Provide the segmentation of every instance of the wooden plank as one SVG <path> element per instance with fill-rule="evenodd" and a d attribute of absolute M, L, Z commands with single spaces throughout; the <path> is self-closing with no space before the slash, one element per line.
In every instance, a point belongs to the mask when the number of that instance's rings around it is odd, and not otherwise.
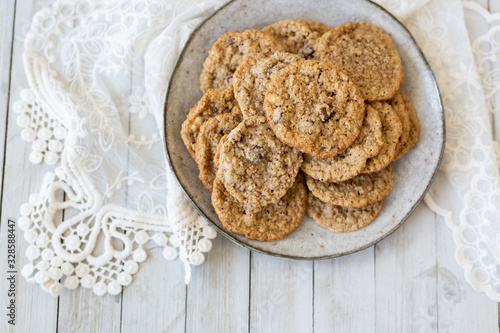
<path fill-rule="evenodd" d="M 163 247 L 157 247 L 148 250 L 148 258 L 145 263 L 140 264 L 140 269 L 134 277 L 132 284 L 124 288 L 122 304 L 122 317 L 121 332 L 125 333 L 130 332 L 185 332 L 185 316 L 186 286 L 184 282 L 184 271 L 182 263 L 178 260 L 168 261 L 162 255 Z"/>
<path fill-rule="evenodd" d="M 376 332 L 410 332 L 414 331 L 437 332 L 438 324 L 436 260 L 436 247 L 435 214 L 427 208 L 424 204 L 420 204 L 407 221 L 394 233 L 376 245 L 376 261 L 375 265 L 376 287 Z"/>
<path fill-rule="evenodd" d="M 248 332 L 250 263 L 250 251 L 242 248 L 220 235 L 213 242 L 213 247 L 207 256 L 206 261 L 203 265 L 193 268 L 193 276 L 188 288 L 187 301 L 186 332 L 233 332 L 237 333 Z"/>
<path fill-rule="evenodd" d="M 10 81 L 13 39 L 14 39 L 14 31 L 15 1 L 4 1 L 0 3 L 0 13 L 3 13 L 3 17 L 0 21 L 0 102 L 0 115 L 5 115 L 0 117 L 0 166 L 3 170 L 4 159 L 6 139 L 6 132 L 10 85 Z M 2 177 L 0 177 L 0 184 L 2 181 Z"/>
<path fill-rule="evenodd" d="M 11 62 L 5 59 L 5 51 L 2 51 L 2 80 L 0 86 L 3 101 L 9 100 L 9 108 L 0 114 L 5 115 L 9 112 L 7 128 L 6 145 L 3 175 L 4 179 L 2 190 L 3 191 L 1 220 L 0 241 L 1 246 L 0 253 L 0 280 L 5 282 L 8 269 L 6 258 L 6 231 L 5 224 L 8 218 L 17 220 L 20 214 L 19 209 L 20 205 L 28 200 L 30 194 L 39 191 L 44 174 L 52 168 L 43 166 L 35 166 L 29 163 L 29 154 L 31 150 L 31 145 L 25 143 L 20 136 L 21 129 L 16 123 L 16 115 L 13 111 L 12 105 L 19 97 L 20 90 L 27 87 L 22 59 L 24 37 L 20 31 L 26 32 L 33 15 L 41 7 L 40 3 L 24 1 L 16 2 L 16 10 L 14 26 L 14 42 L 12 63 L 11 82 L 7 81 L 9 70 L 4 67 L 6 62 Z M 5 314 L 0 321 L 0 332 L 55 332 L 57 323 L 57 298 L 51 296 L 43 290 L 36 284 L 30 284 L 21 276 L 20 271 L 28 261 L 24 254 L 29 244 L 24 240 L 21 229 L 16 227 L 16 252 L 17 266 L 15 303 L 16 301 L 16 326 L 8 325 Z M 8 1 L 1 4 L 0 13 L 5 13 L 5 24 L 12 23 L 14 11 L 12 1 Z M 5 309 L 10 299 L 6 293 L 7 284 L 2 283 L 0 298 L 0 306 Z M 7 38 L 1 45 L 10 45 L 8 38 L 12 38 L 12 29 L 10 37 L 4 35 L 9 31 L 4 30 L 0 38 Z M 5 104 L 0 107 L 5 108 Z"/>
<path fill-rule="evenodd" d="M 313 261 L 297 261 L 284 259 L 253 253 L 251 265 L 251 288 L 250 311 L 250 332 L 313 332 Z"/>
<path fill-rule="evenodd" d="M 329 260 L 315 262 L 314 271 L 314 333 L 345 332 L 375 332 L 375 295 L 374 246 L 364 250 L 347 256 Z"/>
<path fill-rule="evenodd" d="M 60 307 L 58 322 L 58 332 L 64 333 L 81 332 L 120 332 L 121 295 L 113 296 L 108 294 L 104 296 L 98 296 L 94 294 L 92 290 L 79 287 L 74 290 L 65 290 L 60 297 Z"/>
<path fill-rule="evenodd" d="M 2 204 L 2 226 L 0 232 L 0 278 L 4 282 L 10 274 L 6 273 L 12 269 L 7 266 L 7 248 L 6 244 L 7 234 L 6 222 L 9 218 L 17 222 L 19 215 L 19 207 L 26 201 L 30 194 L 39 190 L 44 175 L 50 168 L 33 166 L 28 161 L 28 156 L 31 148 L 21 141 L 18 127 L 10 121 L 8 126 L 9 144 L 7 148 L 5 176 L 6 180 L 3 189 L 5 194 Z M 24 240 L 22 232 L 16 224 L 15 230 L 16 238 L 16 246 L 15 289 L 16 317 L 15 326 L 8 325 L 4 312 L 0 321 L 0 332 L 55 332 L 57 323 L 57 299 L 46 292 L 37 284 L 31 284 L 20 274 L 21 270 L 29 261 L 25 255 L 26 249 L 30 244 Z M 2 282 L 0 294 L 0 306 L 5 309 L 11 299 L 6 292 L 9 284 Z"/>

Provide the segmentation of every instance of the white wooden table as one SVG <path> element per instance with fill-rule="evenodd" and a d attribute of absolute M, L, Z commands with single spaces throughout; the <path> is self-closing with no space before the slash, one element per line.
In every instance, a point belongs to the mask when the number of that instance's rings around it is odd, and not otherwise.
<path fill-rule="evenodd" d="M 52 1 L 2 0 L 0 4 L 0 166 L 2 170 L 0 248 L 0 332 L 223 332 L 482 332 L 499 332 L 499 304 L 476 292 L 466 283 L 463 272 L 454 259 L 455 246 L 450 231 L 440 217 L 421 204 L 405 224 L 385 240 L 361 252 L 337 259 L 313 262 L 285 260 L 250 252 L 218 236 L 204 265 L 194 268 L 192 281 L 187 287 L 184 283 L 184 271 L 181 264 L 163 259 L 159 248 L 149 247 L 150 257 L 135 276 L 132 284 L 124 289 L 121 295 L 98 297 L 87 289 L 65 290 L 60 297 L 52 297 L 36 285 L 28 284 L 19 272 L 16 277 L 16 326 L 8 325 L 6 308 L 8 304 L 7 283 L 6 223 L 9 218 L 17 220 L 20 206 L 33 193 L 39 190 L 43 176 L 50 167 L 31 165 L 28 158 L 31 146 L 22 141 L 12 106 L 22 89 L 28 87 L 22 63 L 23 41 L 34 13 Z M 24 255 L 27 245 L 20 230 L 16 230 L 17 272 L 27 261 Z M 493 12 L 500 12 L 500 0 L 476 0 Z M 479 33 L 488 28 L 477 25 L 469 29 Z M 496 116 L 495 127 L 500 129 L 500 114 Z M 496 131 L 496 140 L 500 140 L 500 131 Z"/>

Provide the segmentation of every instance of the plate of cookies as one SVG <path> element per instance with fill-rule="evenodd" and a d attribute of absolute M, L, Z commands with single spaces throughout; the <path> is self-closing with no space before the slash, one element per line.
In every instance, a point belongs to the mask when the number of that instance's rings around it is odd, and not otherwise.
<path fill-rule="evenodd" d="M 312 2 L 297 0 L 235 0 L 224 6 L 202 24 L 190 37 L 172 75 L 165 103 L 165 145 L 169 164 L 186 195 L 199 212 L 222 234 L 238 244 L 258 252 L 295 259 L 323 259 L 349 254 L 371 246 L 396 230 L 414 210 L 430 187 L 441 161 L 445 142 L 444 113 L 437 85 L 427 61 L 409 31 L 396 19 L 381 7 L 367 0 L 320 0 Z"/>

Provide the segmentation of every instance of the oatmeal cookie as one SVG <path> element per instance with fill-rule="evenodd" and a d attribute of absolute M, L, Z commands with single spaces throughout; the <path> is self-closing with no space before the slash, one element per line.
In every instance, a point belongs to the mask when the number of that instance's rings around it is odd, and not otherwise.
<path fill-rule="evenodd" d="M 393 185 L 393 180 L 394 174 L 391 165 L 377 172 L 368 174 L 360 174 L 344 182 L 332 183 L 325 183 L 306 175 L 306 180 L 307 186 L 314 196 L 318 198 L 322 201 L 329 204 L 345 207 L 355 207 L 359 208 L 382 200 L 391 192 Z"/>
<path fill-rule="evenodd" d="M 397 145 L 396 146 L 396 152 L 399 152 L 408 140 L 410 129 L 410 125 L 409 114 L 406 110 L 404 100 L 402 96 L 402 92 L 399 91 L 389 102 L 396 113 L 401 122 L 402 126 L 402 133 Z"/>
<path fill-rule="evenodd" d="M 247 118 L 253 116 L 265 116 L 263 104 L 267 88 L 272 76 L 278 71 L 283 68 L 302 59 L 299 55 L 283 52 L 276 52 L 275 54 L 267 58 L 258 61 L 249 56 L 245 58 L 234 74 L 233 79 L 234 93 L 244 117 Z"/>
<path fill-rule="evenodd" d="M 213 161 L 216 168 L 218 169 L 220 161 L 220 153 L 222 149 L 223 144 L 226 142 L 228 134 L 225 134 L 227 135 L 222 136 L 216 148 L 215 154 L 214 155 L 214 159 Z"/>
<path fill-rule="evenodd" d="M 383 145 L 382 136 L 382 124 L 380 118 L 379 113 L 369 105 L 367 105 L 366 112 L 361 132 L 353 144 L 348 148 L 333 157 L 325 159 L 320 159 L 304 153 L 304 161 L 301 168 L 308 175 L 315 179 L 326 182 L 339 182 L 347 180 L 359 174 L 365 168 L 367 159 L 377 155 Z"/>
<path fill-rule="evenodd" d="M 259 30 L 250 29 L 243 31 L 231 31 L 224 34 L 217 40 L 208 52 L 208 56 L 204 62 L 200 77 L 200 88 L 204 93 L 209 89 L 216 89 L 225 87 L 231 84 L 233 75 L 245 56 L 251 56 L 256 59 L 264 58 L 273 54 L 277 51 L 283 51 L 284 49 L 274 38 Z"/>
<path fill-rule="evenodd" d="M 383 143 L 382 147 L 377 155 L 368 159 L 365 167 L 360 173 L 369 173 L 378 171 L 386 167 L 394 159 L 396 146 L 401 135 L 402 131 L 402 125 L 396 113 L 388 103 L 384 102 L 375 102 L 370 104 L 374 109 L 378 110 L 382 124 L 382 133 Z"/>
<path fill-rule="evenodd" d="M 296 21 L 305 25 L 311 30 L 315 32 L 317 32 L 321 35 L 322 35 L 332 29 L 324 25 L 320 22 L 315 21 L 303 20 L 298 20 Z"/>
<path fill-rule="evenodd" d="M 222 113 L 229 113 L 237 103 L 234 97 L 233 87 L 229 86 L 224 89 L 207 91 L 199 101 L 190 110 L 187 116 L 187 118 L 182 125 L 181 132 L 181 136 L 185 145 L 193 158 L 196 159 L 195 154 L 195 148 L 196 142 L 200 129 L 204 122 L 210 118 Z"/>
<path fill-rule="evenodd" d="M 360 91 L 347 75 L 335 65 L 312 60 L 303 60 L 290 65 L 276 73 L 272 78 L 265 97 L 264 107 L 269 124 L 280 140 L 289 145 L 318 158 L 328 158 L 349 147 L 359 134 L 365 114 L 365 107 L 364 100 Z"/>
<path fill-rule="evenodd" d="M 262 31 L 274 37 L 285 49 L 285 51 L 299 55 L 305 59 L 311 59 L 315 58 L 317 43 L 321 35 L 317 32 L 312 31 L 308 26 L 300 22 L 291 20 L 283 20 L 262 28 Z"/>
<path fill-rule="evenodd" d="M 349 76 L 359 87 L 367 101 L 377 101 L 391 99 L 403 84 L 404 75 L 400 56 L 390 36 L 379 27 L 369 23 L 361 22 L 349 22 L 336 27 L 322 36 L 318 44 L 318 50 L 321 60 L 335 64 L 345 71 Z"/>
<path fill-rule="evenodd" d="M 404 101 L 405 109 L 409 116 L 410 129 L 408 139 L 404 145 L 396 153 L 396 157 L 393 159 L 396 160 L 404 156 L 416 143 L 418 139 L 419 127 L 418 119 L 414 108 L 411 102 L 407 96 L 401 92 L 402 97 Z"/>
<path fill-rule="evenodd" d="M 322 201 L 309 192 L 307 202 L 307 213 L 320 225 L 334 232 L 347 232 L 356 230 L 365 226 L 372 222 L 378 215 L 382 208 L 382 203 L 381 201 L 373 203 L 363 207 L 357 208 L 343 207 L 322 202 Z"/>
<path fill-rule="evenodd" d="M 293 185 L 278 202 L 258 209 L 244 205 L 234 198 L 226 189 L 221 179 L 220 174 L 218 174 L 213 185 L 212 200 L 212 204 L 223 225 L 228 231 L 243 234 L 246 238 L 255 239 L 263 241 L 268 240 L 274 240 L 282 238 L 288 234 L 296 228 L 300 222 L 305 211 L 307 196 L 307 191 L 305 185 L 303 176 L 299 173 Z"/>
<path fill-rule="evenodd" d="M 212 191 L 212 185 L 217 172 L 217 167 L 214 162 L 214 156 L 219 142 L 223 136 L 229 134 L 242 120 L 242 118 L 235 109 L 239 107 L 235 106 L 232 112 L 218 115 L 207 120 L 201 127 L 196 143 L 196 160 L 199 170 L 199 177 L 206 188 L 210 191 Z"/>
<path fill-rule="evenodd" d="M 264 117 L 252 117 L 243 120 L 228 136 L 221 149 L 219 160 L 219 169 L 222 180 L 228 192 L 240 202 L 253 207 L 263 207 L 279 201 L 293 184 L 302 162 L 302 155 L 297 149 L 287 146 L 276 137 Z"/>

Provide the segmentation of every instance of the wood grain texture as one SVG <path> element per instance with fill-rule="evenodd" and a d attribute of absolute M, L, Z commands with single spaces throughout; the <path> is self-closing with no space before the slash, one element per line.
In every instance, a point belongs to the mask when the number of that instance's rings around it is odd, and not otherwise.
<path fill-rule="evenodd" d="M 232 332 L 239 333 L 248 332 L 249 303 L 250 251 L 238 246 L 220 235 L 213 242 L 213 247 L 207 256 L 206 261 L 203 265 L 193 268 L 193 277 L 188 287 L 186 323 L 186 332 Z"/>
<path fill-rule="evenodd" d="M 375 295 L 374 246 L 365 250 L 343 257 L 322 261 L 315 262 L 314 267 L 314 333 L 342 332 L 375 332 Z"/>
<path fill-rule="evenodd" d="M 21 141 L 16 125 L 10 121 L 8 129 L 9 136 L 13 135 L 8 142 L 19 142 L 9 144 L 7 148 L 5 171 L 5 177 L 12 180 L 4 184 L 3 191 L 9 195 L 4 195 L 2 206 L 2 226 L 0 230 L 0 278 L 2 282 L 0 290 L 0 306 L 5 310 L 10 299 L 7 293 L 8 284 L 4 282 L 7 278 L 9 269 L 7 265 L 7 252 L 6 242 L 7 234 L 5 226 L 8 218 L 18 221 L 19 213 L 19 207 L 29 196 L 40 188 L 43 177 L 48 168 L 29 165 L 28 158 L 30 148 Z M 16 225 L 16 293 L 15 297 L 16 309 L 16 326 L 8 325 L 4 310 L 0 319 L 0 332 L 28 332 L 55 332 L 57 325 L 57 299 L 46 292 L 37 284 L 30 284 L 20 273 L 23 266 L 30 262 L 25 256 L 25 251 L 30 244 L 24 240 L 22 232 Z"/>
<path fill-rule="evenodd" d="M 398 230 L 376 245 L 375 277 L 376 281 L 376 332 L 411 332 L 415 331 L 430 332 L 437 332 L 438 325 L 436 259 L 435 214 L 421 203 L 410 217 Z"/>
<path fill-rule="evenodd" d="M 12 53 L 13 49 L 14 31 L 15 3 L 14 1 L 2 1 L 0 4 L 0 13 L 5 13 L 5 15 L 0 21 L 0 73 L 2 73 L 0 76 L 0 115 L 6 115 L 5 118 L 0 116 L 0 167 L 1 165 L 3 168 L 5 148 L 5 142 L 7 123 L 7 115 L 9 107 L 9 98 L 11 73 Z M 0 183 L 3 179 L 0 176 Z"/>
<path fill-rule="evenodd" d="M 20 205 L 28 200 L 30 194 L 38 192 L 42 182 L 43 176 L 50 168 L 44 166 L 32 165 L 29 161 L 29 155 L 32 146 L 27 144 L 20 137 L 21 128 L 16 124 L 16 115 L 13 111 L 12 105 L 19 97 L 20 90 L 27 87 L 22 60 L 24 34 L 29 26 L 31 18 L 41 4 L 28 1 L 19 1 L 16 5 L 16 15 L 14 16 L 13 1 L 4 2 L 0 5 L 5 11 L 0 11 L 3 20 L 12 22 L 15 16 L 13 35 L 14 41 L 12 58 L 11 60 L 8 48 L 2 48 L 2 64 L 12 62 L 10 73 L 8 69 L 0 71 L 2 85 L 10 80 L 10 89 L 6 89 L 9 97 L 1 100 L 1 107 L 6 109 L 7 100 L 9 100 L 9 118 L 6 117 L 7 113 L 0 113 L 3 123 L 8 119 L 5 143 L 3 140 L 5 136 L 1 136 L 2 144 L 6 144 L 3 174 L 4 180 L 2 188 L 2 201 L 0 237 L 0 276 L 1 282 L 0 305 L 4 310 L 9 300 L 6 289 L 6 275 L 8 270 L 6 264 L 6 232 L 5 223 L 9 217 L 17 221 L 20 214 L 19 209 Z M 3 310 L 0 322 L 0 332 L 55 332 L 57 325 L 57 298 L 51 296 L 35 284 L 29 284 L 19 272 L 28 261 L 24 254 L 29 244 L 24 240 L 21 229 L 16 228 L 16 258 L 17 262 L 16 291 L 16 326 L 9 325 Z"/>
<path fill-rule="evenodd" d="M 250 325 L 250 332 L 313 332 L 313 294 L 312 290 L 313 282 L 313 262 L 307 261 L 297 261 L 267 256 L 253 252 L 251 266 Z"/>
<path fill-rule="evenodd" d="M 79 287 L 78 289 L 70 292 L 64 292 L 60 297 L 60 302 L 58 324 L 58 332 L 64 333 L 81 332 L 120 332 L 121 295 L 114 296 L 108 295 L 103 297 L 95 295 L 92 290 Z"/>
<path fill-rule="evenodd" d="M 134 275 L 133 282 L 123 290 L 121 333 L 147 332 L 169 332 L 176 333 L 185 332 L 186 286 L 184 282 L 184 269 L 182 263 L 178 261 L 168 261 L 162 256 L 162 247 L 156 247 L 147 250 L 148 258 L 145 262 L 140 264 L 139 271 Z"/>

